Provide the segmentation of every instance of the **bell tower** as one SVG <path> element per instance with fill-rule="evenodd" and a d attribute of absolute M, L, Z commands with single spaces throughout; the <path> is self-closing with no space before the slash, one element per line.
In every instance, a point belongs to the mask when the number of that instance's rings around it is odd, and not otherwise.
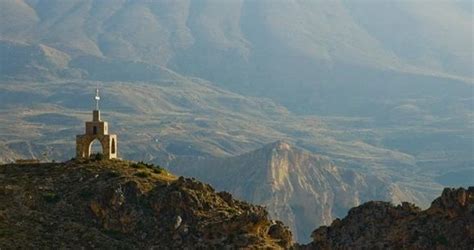
<path fill-rule="evenodd" d="M 100 97 L 98 88 L 96 88 L 96 94 L 94 98 L 96 102 L 96 106 L 92 113 L 92 121 L 85 121 L 85 134 L 79 135 L 76 136 L 76 158 L 89 158 L 91 153 L 91 148 L 92 144 L 95 140 L 99 141 L 102 147 L 102 153 L 105 159 L 112 159 L 117 158 L 117 134 L 109 134 L 108 129 L 108 123 L 101 120 L 99 106 Z"/>

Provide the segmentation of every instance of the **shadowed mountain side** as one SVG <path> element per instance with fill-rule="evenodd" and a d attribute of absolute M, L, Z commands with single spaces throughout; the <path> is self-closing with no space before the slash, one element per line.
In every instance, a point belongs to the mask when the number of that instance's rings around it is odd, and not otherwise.
<path fill-rule="evenodd" d="M 466 188 L 445 188 L 440 197 L 436 198 L 428 209 L 422 210 L 414 205 L 407 202 L 397 206 L 386 202 L 372 201 L 351 209 L 345 218 L 336 220 L 329 226 L 324 226 L 317 229 L 312 234 L 313 242 L 305 246 L 297 247 L 297 249 L 376 249 L 472 249 L 474 245 L 474 187 Z"/>
<path fill-rule="evenodd" d="M 71 58 L 68 54 L 43 44 L 30 44 L 0 40 L 0 79 L 4 80 L 7 79 L 28 80 L 45 81 L 60 78 L 81 78 L 85 72 L 78 69 L 72 69 L 68 67 Z"/>

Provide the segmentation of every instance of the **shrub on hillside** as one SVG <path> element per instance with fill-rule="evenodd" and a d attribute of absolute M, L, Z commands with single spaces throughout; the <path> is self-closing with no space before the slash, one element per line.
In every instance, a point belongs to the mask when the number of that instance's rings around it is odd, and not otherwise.
<path fill-rule="evenodd" d="M 151 175 L 147 172 L 138 172 L 134 174 L 136 176 L 142 178 L 146 178 L 150 176 Z"/>
<path fill-rule="evenodd" d="M 42 195 L 43 198 L 46 202 L 51 203 L 55 203 L 59 201 L 60 199 L 59 195 L 55 194 L 57 193 L 49 192 L 44 192 Z"/>
<path fill-rule="evenodd" d="M 136 163 L 132 163 L 130 166 L 133 168 L 138 169 L 151 169 L 154 173 L 158 174 L 162 174 L 167 172 L 165 169 L 158 165 L 155 165 L 150 163 L 146 163 L 142 161 Z"/>

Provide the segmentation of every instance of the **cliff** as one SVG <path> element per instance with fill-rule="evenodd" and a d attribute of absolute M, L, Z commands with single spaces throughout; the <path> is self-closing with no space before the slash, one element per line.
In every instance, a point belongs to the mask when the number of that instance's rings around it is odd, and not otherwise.
<path fill-rule="evenodd" d="M 406 202 L 396 206 L 386 202 L 372 201 L 350 210 L 348 216 L 341 220 L 337 219 L 329 226 L 323 226 L 315 230 L 312 235 L 313 242 L 300 248 L 305 249 L 474 249 L 474 186 L 467 189 L 462 188 L 456 189 L 446 188 L 440 197 L 434 200 L 429 208 L 423 211 L 414 205 Z"/>
<path fill-rule="evenodd" d="M 291 232 L 280 222 L 270 221 L 264 208 L 233 199 L 230 194 L 223 192 L 218 193 L 210 186 L 192 179 L 178 178 L 159 168 L 149 165 L 116 160 L 112 161 L 71 161 L 64 163 L 57 163 L 22 165 L 10 164 L 0 166 L 0 249 L 25 248 L 100 248 L 118 249 L 181 248 L 241 248 L 289 248 L 291 244 Z"/>

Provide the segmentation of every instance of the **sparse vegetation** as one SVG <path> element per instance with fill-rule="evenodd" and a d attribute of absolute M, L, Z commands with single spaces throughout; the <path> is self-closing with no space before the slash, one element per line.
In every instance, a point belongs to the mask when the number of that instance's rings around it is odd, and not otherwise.
<path fill-rule="evenodd" d="M 120 173 L 116 171 L 111 171 L 107 173 L 107 175 L 106 173 L 107 177 L 111 178 L 115 178 L 120 176 Z"/>
<path fill-rule="evenodd" d="M 15 232 L 9 228 L 7 228 L 3 227 L 5 228 L 0 228 L 0 237 L 6 237 L 15 235 Z"/>
<path fill-rule="evenodd" d="M 153 173 L 158 174 L 163 174 L 168 172 L 163 168 L 161 166 L 152 164 L 150 163 L 146 163 L 142 161 L 139 162 L 135 163 L 133 163 L 130 165 L 132 168 L 139 169 L 149 169 L 153 171 Z"/>
<path fill-rule="evenodd" d="M 150 177 L 150 173 L 141 171 L 142 172 L 138 172 L 134 174 L 136 176 L 141 178 L 145 178 Z"/>
<path fill-rule="evenodd" d="M 146 167 L 146 165 L 141 162 L 137 162 L 139 163 L 133 163 L 130 165 L 132 168 L 139 169 L 145 169 Z"/>
<path fill-rule="evenodd" d="M 91 190 L 87 189 L 84 189 L 80 191 L 79 196 L 85 199 L 87 199 L 93 196 L 94 194 Z"/>
<path fill-rule="evenodd" d="M 123 234 L 119 231 L 115 230 L 106 230 L 105 233 L 109 236 L 115 239 L 121 239 L 123 238 Z"/>
<path fill-rule="evenodd" d="M 446 246 L 450 244 L 449 243 L 446 237 L 442 235 L 440 235 L 434 239 L 434 242 L 437 243 L 441 244 Z"/>
<path fill-rule="evenodd" d="M 153 172 L 157 174 L 161 174 L 167 172 L 162 168 L 155 168 L 154 167 Z"/>
<path fill-rule="evenodd" d="M 42 195 L 43 198 L 46 202 L 51 203 L 57 203 L 60 199 L 59 195 L 53 192 L 44 192 Z"/>
<path fill-rule="evenodd" d="M 149 163 L 146 163 L 142 161 L 139 161 L 139 162 L 131 164 L 131 167 L 139 169 L 143 169 L 147 168 L 150 169 L 154 167 L 154 165 Z"/>

